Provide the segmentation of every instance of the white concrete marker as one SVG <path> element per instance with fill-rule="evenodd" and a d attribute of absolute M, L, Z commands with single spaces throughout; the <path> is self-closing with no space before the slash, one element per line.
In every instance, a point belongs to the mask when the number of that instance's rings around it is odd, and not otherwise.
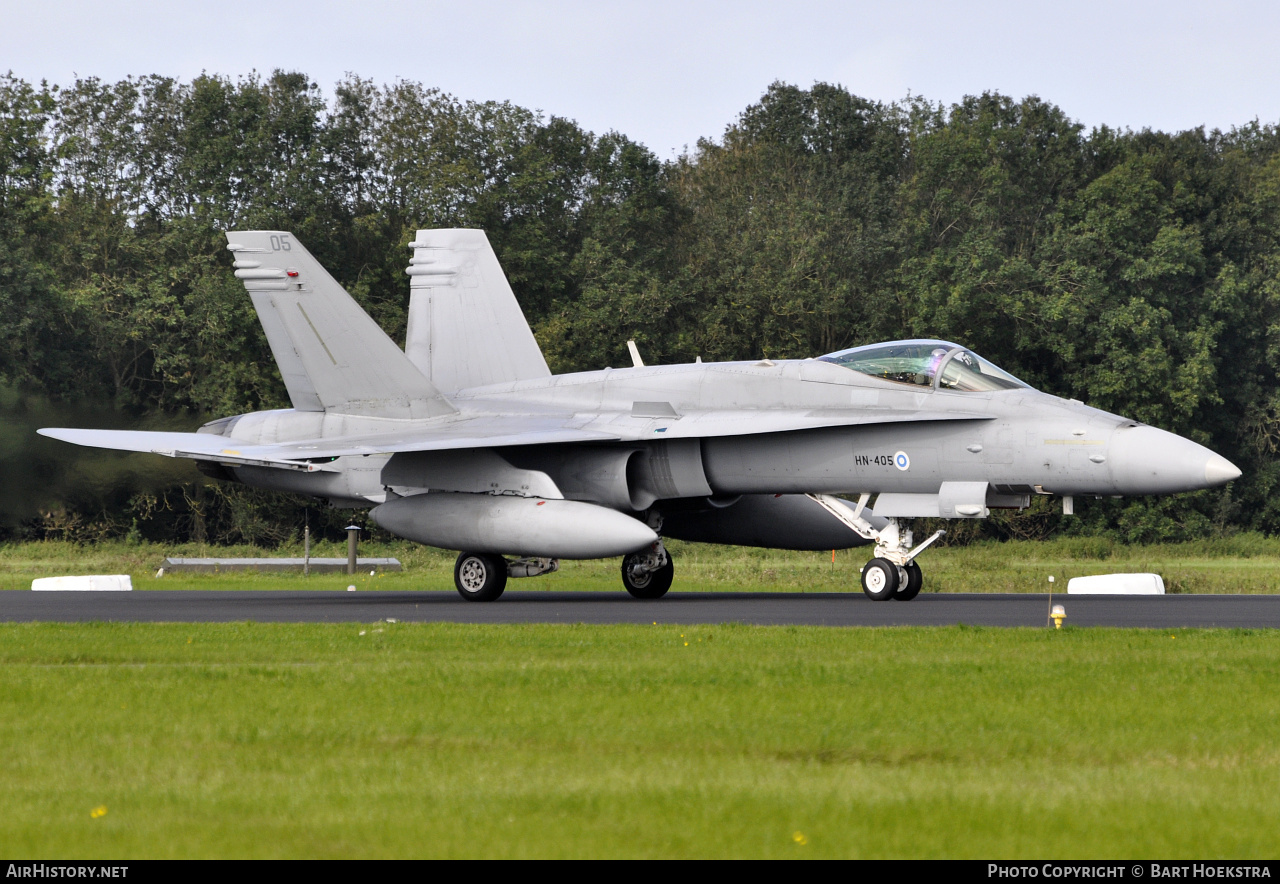
<path fill-rule="evenodd" d="M 1165 593 L 1165 585 L 1160 575 L 1152 573 L 1123 573 L 1072 578 L 1068 581 L 1067 594 L 1153 595 Z"/>
<path fill-rule="evenodd" d="M 70 576 L 39 578 L 32 581 L 31 590 L 36 591 L 132 591 L 131 579 L 129 575 L 89 575 L 87 576 Z"/>

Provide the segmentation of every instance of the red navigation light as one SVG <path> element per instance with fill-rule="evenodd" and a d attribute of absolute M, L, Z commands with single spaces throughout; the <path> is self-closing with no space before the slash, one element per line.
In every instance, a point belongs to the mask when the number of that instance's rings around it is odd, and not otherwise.
<path fill-rule="evenodd" d="M 299 272 L 295 270 L 287 270 L 286 272 L 289 277 L 294 278 L 298 276 Z"/>

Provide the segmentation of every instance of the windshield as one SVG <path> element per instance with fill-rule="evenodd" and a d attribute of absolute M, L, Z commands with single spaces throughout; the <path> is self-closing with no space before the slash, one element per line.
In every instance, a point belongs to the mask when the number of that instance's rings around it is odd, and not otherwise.
<path fill-rule="evenodd" d="M 819 361 L 833 363 L 867 375 L 894 382 L 966 392 L 1001 390 L 1026 387 L 1024 383 L 971 351 L 952 343 L 938 340 L 913 340 L 857 347 L 819 357 Z"/>

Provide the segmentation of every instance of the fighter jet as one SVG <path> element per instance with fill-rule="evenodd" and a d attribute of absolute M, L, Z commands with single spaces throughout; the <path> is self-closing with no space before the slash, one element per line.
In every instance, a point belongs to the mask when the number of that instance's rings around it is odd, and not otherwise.
<path fill-rule="evenodd" d="M 646 366 L 632 344 L 633 366 L 552 376 L 484 232 L 421 229 L 412 244 L 407 344 L 399 348 L 288 231 L 246 231 L 227 234 L 235 268 L 255 306 L 293 407 L 221 418 L 189 434 L 52 428 L 39 433 L 75 444 L 193 459 L 212 478 L 327 499 L 335 507 L 372 507 L 370 519 L 396 536 L 459 552 L 455 566 L 456 589 L 468 601 L 494 601 L 510 579 L 557 571 L 559 559 L 622 557 L 621 582 L 636 599 L 659 599 L 673 583 L 674 567 L 665 539 L 823 551 L 873 544 L 860 584 L 872 600 L 911 600 L 924 585 L 918 557 L 943 531 L 916 543 L 908 526 L 911 518 L 982 519 L 994 508 L 1026 508 L 1034 495 L 1058 495 L 1069 513 L 1075 496 L 1158 495 L 1222 486 L 1241 474 L 1230 462 L 1191 440 L 1034 389 L 962 345 L 935 339 L 872 344 L 808 359 Z"/>

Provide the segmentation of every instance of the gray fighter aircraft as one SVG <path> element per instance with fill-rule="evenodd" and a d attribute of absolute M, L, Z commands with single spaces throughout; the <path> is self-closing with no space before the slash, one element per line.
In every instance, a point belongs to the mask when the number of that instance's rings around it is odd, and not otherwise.
<path fill-rule="evenodd" d="M 660 598 L 673 583 L 673 563 L 662 538 L 807 550 L 875 545 L 860 582 L 870 598 L 910 600 L 923 586 L 917 557 L 942 531 L 917 544 L 902 522 L 911 518 L 982 519 L 994 508 L 1026 508 L 1034 494 L 1060 495 L 1068 513 L 1074 496 L 1165 494 L 1219 486 L 1241 475 L 1233 464 L 1196 443 L 1153 427 L 1037 391 L 961 345 L 939 340 L 911 340 L 858 347 L 813 359 L 645 366 L 632 344 L 634 367 L 552 376 L 483 231 L 421 230 L 412 246 L 407 344 L 402 351 L 290 233 L 266 230 L 228 233 L 235 270 L 253 301 L 294 408 L 223 417 L 190 434 L 42 428 L 43 435 L 82 445 L 194 459 L 205 475 L 328 499 L 333 506 L 372 506 L 371 519 L 396 536 L 460 552 L 455 567 L 455 585 L 466 600 L 490 601 L 500 597 L 508 579 L 556 571 L 559 560 L 622 556 L 622 583 L 635 598 Z"/>

